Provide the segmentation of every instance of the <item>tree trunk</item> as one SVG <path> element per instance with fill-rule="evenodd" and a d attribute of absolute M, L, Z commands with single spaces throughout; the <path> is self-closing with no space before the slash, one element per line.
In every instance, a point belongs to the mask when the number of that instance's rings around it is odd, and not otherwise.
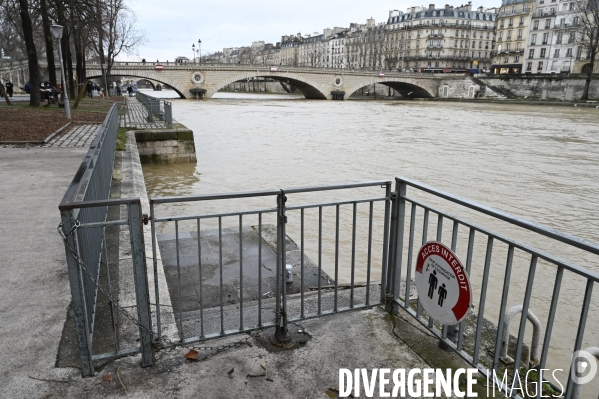
<path fill-rule="evenodd" d="M 32 22 L 29 13 L 29 7 L 28 0 L 19 0 L 20 12 L 28 60 L 30 89 L 30 101 L 29 105 L 33 107 L 39 107 L 41 103 L 40 82 L 41 80 L 36 48 L 34 42 Z"/>
<path fill-rule="evenodd" d="M 585 84 L 583 94 L 581 98 L 581 100 L 588 100 L 589 91 L 590 87 L 590 84 L 592 80 L 592 76 L 594 68 L 596 53 L 595 51 L 591 51 L 591 56 L 589 66 L 589 68 L 587 72 Z"/>
<path fill-rule="evenodd" d="M 40 8 L 42 20 L 44 36 L 46 48 L 46 52 L 48 73 L 48 77 L 49 81 L 56 85 L 57 83 L 55 60 L 54 56 L 53 43 L 53 36 L 51 32 L 50 23 L 48 16 L 47 5 L 46 0 L 40 0 Z"/>
<path fill-rule="evenodd" d="M 77 81 L 79 85 L 86 80 L 86 77 L 84 61 L 84 56 L 82 50 L 81 38 L 79 33 L 74 33 L 73 38 L 75 51 L 76 63 L 76 67 Z"/>

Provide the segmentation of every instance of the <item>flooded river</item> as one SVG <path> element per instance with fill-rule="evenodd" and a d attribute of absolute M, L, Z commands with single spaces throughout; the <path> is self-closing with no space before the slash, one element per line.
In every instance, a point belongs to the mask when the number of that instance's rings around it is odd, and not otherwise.
<path fill-rule="evenodd" d="M 148 194 L 153 197 L 267 189 L 385 179 L 403 176 L 591 241 L 599 242 L 599 110 L 592 108 L 414 101 L 356 100 L 342 102 L 305 100 L 299 96 L 219 93 L 216 98 L 206 101 L 173 101 L 174 118 L 194 131 L 198 162 L 194 165 L 144 166 Z M 547 367 L 567 369 L 575 338 L 585 281 L 565 272 Z M 599 273 L 598 258 L 458 208 L 408 188 L 408 193 L 479 224 Z M 273 197 L 266 199 L 238 200 L 215 204 L 180 204 L 159 208 L 159 216 L 190 214 L 275 207 Z M 556 267 L 540 261 L 534 284 L 531 308 L 541 321 L 544 334 Z M 494 248 L 485 317 L 497 322 L 507 248 L 498 244 Z M 530 258 L 516 250 L 508 307 L 522 302 Z M 334 208 L 324 210 L 323 269 L 332 275 L 334 261 Z M 385 190 L 375 188 L 346 194 L 337 192 L 290 198 L 290 204 L 382 196 Z M 471 276 L 477 312 L 486 241 L 482 235 L 477 238 Z M 594 294 L 582 348 L 599 345 L 599 293 Z M 318 256 L 318 210 L 306 211 L 306 252 L 314 261 Z M 358 209 L 357 260 L 365 264 L 368 206 Z M 377 203 L 375 208 L 373 265 L 381 263 L 382 204 Z M 351 244 L 351 206 L 341 209 L 341 248 Z M 464 262 L 469 231 L 462 229 L 458 235 L 457 252 Z M 349 277 L 347 250 L 340 259 L 340 282 L 347 282 Z M 298 217 L 289 222 L 288 234 L 299 243 Z M 451 223 L 445 221 L 442 241 L 450 245 Z M 428 239 L 435 239 L 437 217 L 431 217 Z M 422 224 L 416 225 L 415 248 L 420 247 Z M 365 268 L 356 271 L 356 281 L 365 281 Z M 516 335 L 518 323 L 517 317 L 509 330 Z M 529 323 L 526 342 L 530 343 L 531 327 Z M 381 278 L 373 266 L 373 280 Z M 256 219 L 249 219 L 244 225 L 256 224 Z M 565 373 L 558 373 L 561 381 L 565 381 Z M 172 230 L 172 225 L 161 228 Z"/>

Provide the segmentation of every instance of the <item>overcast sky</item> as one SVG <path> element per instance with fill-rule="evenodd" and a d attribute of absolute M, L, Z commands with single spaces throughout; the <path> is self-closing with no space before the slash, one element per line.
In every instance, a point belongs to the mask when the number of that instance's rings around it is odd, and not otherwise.
<path fill-rule="evenodd" d="M 281 0 L 277 1 L 253 0 L 128 0 L 138 19 L 137 26 L 145 32 L 146 42 L 137 49 L 138 57 L 123 55 L 120 59 L 174 60 L 178 56 L 192 57 L 192 43 L 196 45 L 199 38 L 202 42 L 202 54 L 220 51 L 225 47 L 237 47 L 247 45 L 260 40 L 275 44 L 284 35 L 301 33 L 304 35 L 316 32 L 322 33 L 323 28 L 348 27 L 351 22 L 365 23 L 366 19 L 372 17 L 377 23 L 387 21 L 389 10 L 398 9 L 405 12 L 408 7 L 420 4 L 405 0 L 380 0 L 376 1 L 360 0 L 305 0 L 297 1 Z M 494 7 L 500 5 L 501 0 L 473 0 L 473 6 Z M 438 8 L 444 6 L 445 2 L 435 3 Z M 464 3 L 448 3 L 454 6 L 458 6 Z"/>

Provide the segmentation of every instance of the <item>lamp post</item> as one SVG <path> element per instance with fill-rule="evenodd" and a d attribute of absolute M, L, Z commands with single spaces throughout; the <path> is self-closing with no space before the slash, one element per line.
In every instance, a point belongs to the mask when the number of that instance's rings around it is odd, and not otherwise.
<path fill-rule="evenodd" d="M 103 64 L 102 65 L 104 78 L 105 82 L 106 92 L 106 98 L 109 98 L 109 90 L 107 82 L 106 74 L 107 64 L 105 63 Z"/>
<path fill-rule="evenodd" d="M 202 43 L 200 39 L 198 39 L 198 45 L 199 59 L 199 63 L 201 66 L 201 43 Z"/>
<path fill-rule="evenodd" d="M 66 88 L 66 82 L 65 77 L 63 60 L 61 47 L 60 42 L 61 37 L 62 39 L 63 26 L 59 25 L 52 25 L 51 27 L 53 36 L 58 40 L 58 49 L 61 66 L 62 88 L 61 92 L 63 93 L 64 99 L 65 111 L 65 115 L 67 119 L 71 119 L 70 105 Z"/>
<path fill-rule="evenodd" d="M 196 53 L 195 44 L 192 44 L 192 54 L 193 54 L 192 58 L 194 62 L 194 66 L 196 62 Z"/>

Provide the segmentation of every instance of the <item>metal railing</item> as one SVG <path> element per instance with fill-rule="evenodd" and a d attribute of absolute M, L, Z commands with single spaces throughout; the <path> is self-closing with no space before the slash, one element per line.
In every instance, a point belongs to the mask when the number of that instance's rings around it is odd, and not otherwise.
<path fill-rule="evenodd" d="M 59 206 L 61 214 L 61 224 L 58 229 L 64 240 L 78 341 L 83 376 L 91 376 L 94 372 L 94 361 L 129 355 L 140 351 L 139 347 L 135 349 L 123 351 L 119 347 L 118 329 L 115 322 L 115 306 L 119 307 L 111 288 L 111 271 L 109 265 L 105 227 L 128 224 L 136 276 L 140 278 L 146 276 L 140 272 L 144 269 L 145 256 L 135 256 L 144 248 L 141 227 L 141 208 L 139 199 L 121 200 L 110 200 L 111 185 L 119 118 L 116 105 L 113 105 L 108 114 Z M 109 299 L 114 333 L 114 353 L 93 356 L 93 346 L 100 293 Z M 109 205 L 127 205 L 129 209 L 129 219 L 115 222 L 107 222 Z M 148 357 L 152 358 L 149 336 L 145 334 L 140 345 L 145 346 L 144 364 L 149 366 Z M 144 304 L 148 297 L 138 291 L 138 303 Z M 138 314 L 138 319 L 148 321 L 147 315 Z M 107 288 L 101 288 L 100 281 L 107 280 Z M 146 331 L 151 331 L 150 324 L 145 324 Z M 142 313 L 143 305 L 137 308 Z"/>
<path fill-rule="evenodd" d="M 161 99 L 147 95 L 138 91 L 136 95 L 138 99 L 144 106 L 148 112 L 148 121 L 153 122 L 155 117 L 159 117 L 159 120 L 164 120 L 168 127 L 173 127 L 172 108 L 172 102 Z"/>
<path fill-rule="evenodd" d="M 494 371 L 498 371 L 502 342 L 503 328 L 511 283 L 516 279 L 511 276 L 515 250 L 527 254 L 530 260 L 521 310 L 522 314 L 528 314 L 531 303 L 533 284 L 537 275 L 537 263 L 542 262 L 553 266 L 554 280 L 548 315 L 545 321 L 545 331 L 537 370 L 545 369 L 553 330 L 556 323 L 555 317 L 565 271 L 586 280 L 586 288 L 580 306 L 581 311 L 572 352 L 580 351 L 582 345 L 594 284 L 599 281 L 599 274 L 549 254 L 429 205 L 406 192 L 408 187 L 431 195 L 437 200 L 444 200 L 475 212 L 543 236 L 593 255 L 599 255 L 599 245 L 528 221 L 406 178 L 396 178 L 396 200 L 393 205 L 393 217 L 397 217 L 398 223 L 392 227 L 390 253 L 387 295 L 393 297 L 394 307 L 387 307 L 391 312 L 401 306 L 449 347 L 453 349 L 465 360 L 479 369 L 483 375 L 488 376 Z M 458 243 L 458 231 L 460 227 L 467 229 L 468 235 L 465 267 L 469 275 L 477 263 L 473 251 L 475 235 L 481 235 L 486 238 L 486 254 L 484 258 L 476 324 L 473 345 L 469 350 L 465 350 L 465 320 L 457 326 L 435 326 L 435 321 L 424 313 L 419 300 L 414 309 L 409 299 L 411 270 L 414 257 L 415 229 L 418 223 L 416 215 L 422 211 L 422 243 L 429 241 L 428 230 L 429 220 L 433 214 L 437 216 L 436 241 L 441 242 L 444 222 L 449 220 L 452 224 L 451 248 L 454 252 Z M 497 246 L 495 242 L 504 243 L 508 246 L 494 346 L 493 355 L 488 363 L 481 360 L 482 353 L 481 340 L 492 255 Z M 519 324 L 514 362 L 511 366 L 514 373 L 520 368 L 527 317 L 522 317 Z M 573 362 L 563 369 L 569 372 L 565 396 L 569 399 L 575 385 L 572 379 Z M 407 267 L 405 281 L 405 294 L 398 290 L 402 277 L 402 267 Z M 544 278 L 547 271 L 540 273 Z M 405 251 L 408 258 L 402 258 Z M 503 385 L 502 390 L 510 388 Z"/>
<path fill-rule="evenodd" d="M 173 223 L 175 232 L 173 248 L 177 255 L 169 266 L 178 278 L 169 285 L 181 343 L 186 344 L 262 328 L 275 325 L 277 339 L 284 341 L 288 338 L 287 323 L 294 321 L 378 305 L 384 300 L 387 260 L 391 181 L 375 181 L 373 182 L 212 195 L 160 198 L 150 198 L 150 216 L 153 238 L 157 334 L 162 335 L 161 306 L 159 297 L 156 229 L 158 224 Z M 161 204 L 177 204 L 276 197 L 276 208 L 179 216 L 157 217 L 155 208 Z M 384 196 L 291 206 L 287 202 L 292 195 L 335 190 L 370 188 L 385 188 Z M 293 222 L 299 225 L 299 247 L 300 255 L 294 267 L 299 280 L 295 288 L 294 307 L 288 306 L 289 296 L 286 280 L 288 256 L 286 225 Z M 368 255 L 365 268 L 365 281 L 356 281 L 357 262 L 355 256 L 358 205 L 366 208 L 368 231 Z M 229 276 L 234 275 L 239 304 L 231 307 L 224 291 L 223 270 L 231 260 L 230 255 L 223 255 L 223 242 L 232 235 L 238 242 L 238 270 L 227 269 L 224 273 Z M 335 265 L 333 275 L 329 276 L 323 271 L 323 224 L 323 211 L 334 209 L 335 241 L 329 245 L 335 248 Z M 308 268 L 309 262 L 305 255 L 305 217 L 309 210 L 318 211 L 317 261 L 313 268 Z M 192 320 L 190 327 L 184 320 L 190 318 L 183 313 L 182 294 L 190 275 L 197 279 L 195 291 L 199 297 L 198 320 Z M 243 231 L 248 219 L 254 220 L 258 246 L 255 262 L 245 261 L 244 240 L 251 240 Z M 340 210 L 351 207 L 352 240 L 349 248 L 340 248 Z M 343 250 L 352 254 L 350 264 L 351 276 L 349 284 L 339 284 L 339 255 Z M 266 226 L 263 219 L 275 215 L 276 242 L 262 245 Z M 266 296 L 275 296 L 275 323 L 265 321 L 263 310 Z M 181 241 L 180 225 L 189 221 L 197 232 L 191 243 Z M 219 281 L 217 299 L 212 298 L 213 307 L 206 306 L 211 287 L 206 284 L 211 269 L 214 274 L 211 279 Z M 373 240 L 377 237 L 381 240 L 382 262 L 378 267 L 373 264 Z M 264 292 L 263 283 L 269 270 L 274 276 L 272 292 Z M 266 265 L 269 247 L 275 248 L 276 265 Z M 194 259 L 181 259 L 181 248 L 191 248 Z M 235 220 L 233 230 L 223 231 L 223 220 Z M 257 284 L 256 293 L 244 294 L 246 284 Z M 380 202 L 385 203 L 381 214 L 375 215 L 374 204 Z M 373 232 L 373 222 L 375 218 L 383 222 L 382 229 Z M 212 221 L 218 228 L 207 233 L 201 229 Z M 375 269 L 380 270 L 381 282 L 375 281 L 371 276 Z M 211 265 L 206 262 L 207 251 L 215 256 Z M 371 288 L 375 284 L 380 284 L 380 290 Z M 257 313 L 248 307 L 257 305 Z M 213 247 L 209 250 L 210 239 Z M 244 295 L 253 297 L 253 301 Z"/>
<path fill-rule="evenodd" d="M 63 225 L 84 376 L 93 374 L 93 361 L 114 358 L 142 351 L 142 365 L 153 364 L 151 341 L 164 346 L 183 345 L 273 326 L 280 342 L 289 340 L 288 323 L 295 321 L 385 304 L 386 310 L 395 314 L 401 307 L 443 343 L 486 376 L 511 368 L 513 376 L 521 366 L 530 367 L 523 359 L 526 320 L 532 320 L 535 330 L 532 352 L 534 367 L 541 372 L 546 369 L 563 281 L 571 275 L 583 279 L 586 287 L 580 305 L 574 304 L 580 312 L 572 353 L 582 348 L 594 284 L 599 282 L 599 274 L 428 204 L 418 198 L 420 193 L 434 202 L 445 202 L 469 213 L 533 233 L 593 256 L 599 255 L 599 245 L 485 206 L 406 178 L 397 178 L 394 193 L 391 180 L 259 191 L 150 199 L 150 213 L 155 303 L 150 305 L 140 203 L 138 199 L 106 200 L 109 188 L 102 186 L 102 195 L 81 196 L 79 190 L 85 187 L 94 188 L 96 183 L 86 184 L 87 170 L 101 163 L 94 161 L 101 138 L 97 138 L 60 207 L 63 217 Z M 118 348 L 118 336 L 113 353 L 92 356 L 91 349 L 95 310 L 86 303 L 95 303 L 98 289 L 98 271 L 105 256 L 104 235 L 82 236 L 82 232 L 113 225 L 129 226 L 138 316 L 135 320 L 128 316 L 139 328 L 141 346 L 125 350 Z M 438 325 L 411 294 L 417 231 L 424 246 L 429 241 L 429 224 L 435 225 L 436 220 L 435 242 L 446 242 L 454 253 L 458 248 L 465 253 L 465 269 L 478 296 L 476 313 L 471 316 L 471 332 L 466 336 L 466 320 L 454 326 Z M 165 342 L 160 308 L 171 304 L 160 299 L 159 283 L 163 271 L 166 275 L 179 342 Z M 546 317 L 537 318 L 532 313 L 534 279 L 553 281 Z M 230 210 L 212 207 L 217 201 L 238 200 L 262 203 L 269 198 L 277 206 L 250 210 Z M 172 210 L 192 206 L 207 206 L 214 211 L 185 215 L 157 216 L 157 208 L 170 205 Z M 305 201 L 306 196 L 324 191 L 341 193 L 341 200 L 290 205 L 291 200 Z M 127 220 L 106 221 L 106 205 L 128 205 Z M 491 304 L 489 291 L 494 293 L 499 310 L 492 332 L 485 321 L 486 303 Z M 494 270 L 492 256 L 498 252 L 498 245 L 507 246 L 505 269 Z M 510 346 L 509 321 L 514 313 L 522 313 L 514 346 Z M 513 294 L 516 278 L 522 283 L 522 300 L 508 310 L 508 296 Z M 185 309 L 183 301 L 189 280 L 193 280 L 194 309 Z M 348 190 L 385 190 L 372 196 L 348 198 Z M 565 397 L 570 398 L 579 389 L 569 369 Z M 511 277 L 523 258 L 527 264 L 525 278 Z M 160 250 L 170 246 L 172 251 L 161 271 Z M 158 242 L 157 230 L 171 227 L 174 233 Z M 451 222 L 451 239 L 444 238 L 444 223 Z M 155 306 L 156 330 L 152 329 L 150 306 Z M 289 272 L 298 276 L 299 282 L 289 283 Z M 498 272 L 504 277 L 492 283 L 490 277 Z M 98 167 L 103 177 L 110 181 L 107 169 Z M 99 213 L 87 219 L 83 214 L 100 209 Z M 499 388 L 507 392 L 509 386 L 498 380 Z M 514 362 L 505 367 L 499 362 L 509 358 Z M 274 309 L 274 320 L 270 320 L 271 312 L 264 313 L 263 309 Z M 308 251 L 314 251 L 316 262 L 308 258 Z M 475 240 L 487 248 L 475 250 Z M 365 253 L 355 254 L 361 242 Z M 298 238 L 299 245 L 293 241 L 288 231 Z M 112 301 L 111 293 L 99 288 Z M 492 347 L 488 354 L 482 342 Z M 317 232 L 311 235 L 305 231 L 311 228 Z M 563 369 L 573 368 L 574 361 Z M 183 226 L 192 229 L 183 233 Z M 253 241 L 258 249 L 249 246 Z M 408 195 L 408 187 L 415 193 Z"/>

